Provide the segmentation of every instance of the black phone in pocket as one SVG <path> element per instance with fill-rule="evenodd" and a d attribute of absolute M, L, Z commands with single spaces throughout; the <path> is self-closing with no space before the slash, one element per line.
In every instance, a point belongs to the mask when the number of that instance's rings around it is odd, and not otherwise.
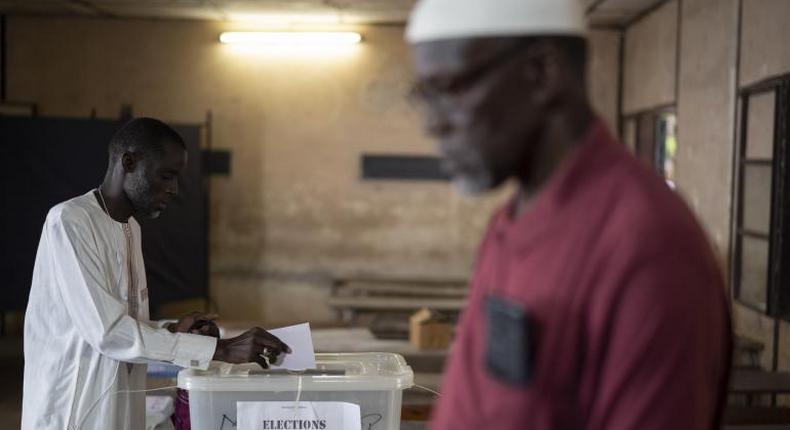
<path fill-rule="evenodd" d="M 488 295 L 485 300 L 485 306 L 487 327 L 486 356 L 486 365 L 490 374 L 503 382 L 515 385 L 528 385 L 532 378 L 534 347 L 534 341 L 528 312 L 522 304 L 513 301 L 496 295 Z"/>

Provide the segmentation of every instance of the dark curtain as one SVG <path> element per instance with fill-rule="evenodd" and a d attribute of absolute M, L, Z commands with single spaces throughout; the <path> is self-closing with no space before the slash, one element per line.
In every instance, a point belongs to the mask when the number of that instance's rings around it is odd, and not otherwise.
<path fill-rule="evenodd" d="M 23 310 L 27 302 L 36 252 L 44 220 L 49 209 L 56 204 L 87 192 L 100 184 L 107 167 L 107 145 L 112 134 L 122 124 L 115 121 L 53 118 L 0 117 L 0 232 L 3 236 L 0 240 L 0 310 Z M 206 198 L 200 148 L 200 125 L 173 125 L 184 138 L 189 152 L 189 164 L 181 179 L 179 198 L 156 220 L 138 219 L 142 227 L 144 257 L 150 294 L 151 309 L 154 314 L 159 305 L 170 301 L 207 297 L 207 237 Z"/>

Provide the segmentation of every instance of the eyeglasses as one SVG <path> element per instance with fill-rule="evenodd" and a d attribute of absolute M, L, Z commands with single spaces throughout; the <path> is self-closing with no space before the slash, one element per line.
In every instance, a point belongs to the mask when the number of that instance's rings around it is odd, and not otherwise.
<path fill-rule="evenodd" d="M 529 46 L 529 41 L 522 41 L 509 48 L 489 59 L 470 71 L 460 74 L 460 76 L 437 82 L 416 82 L 412 87 L 409 93 L 408 97 L 411 102 L 419 106 L 428 107 L 435 109 L 440 107 L 450 99 L 464 92 L 472 87 L 483 78 L 501 66 L 505 64 L 519 52 Z"/>

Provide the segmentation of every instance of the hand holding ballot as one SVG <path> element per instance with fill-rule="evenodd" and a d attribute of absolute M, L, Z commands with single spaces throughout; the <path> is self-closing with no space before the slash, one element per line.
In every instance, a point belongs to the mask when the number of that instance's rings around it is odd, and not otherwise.
<path fill-rule="evenodd" d="M 240 335 L 229 339 L 218 339 L 216 349 L 213 359 L 230 363 L 243 363 L 254 362 L 265 368 L 269 368 L 269 362 L 275 361 L 282 353 L 291 353 L 291 348 L 278 338 L 260 327 L 253 327 Z"/>

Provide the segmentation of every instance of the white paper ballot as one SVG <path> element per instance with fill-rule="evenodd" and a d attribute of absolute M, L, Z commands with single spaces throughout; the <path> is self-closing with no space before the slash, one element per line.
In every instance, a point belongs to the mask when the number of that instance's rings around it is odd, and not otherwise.
<path fill-rule="evenodd" d="M 343 402 L 303 402 L 237 402 L 237 430 L 359 430 L 361 426 L 361 415 L 359 405 Z"/>
<path fill-rule="evenodd" d="M 276 363 L 272 363 L 270 367 L 273 369 L 284 369 L 295 370 L 316 369 L 316 363 L 314 350 L 309 323 L 303 323 L 301 324 L 269 330 L 271 334 L 277 337 L 291 348 L 292 352 L 289 354 L 281 354 Z"/>

